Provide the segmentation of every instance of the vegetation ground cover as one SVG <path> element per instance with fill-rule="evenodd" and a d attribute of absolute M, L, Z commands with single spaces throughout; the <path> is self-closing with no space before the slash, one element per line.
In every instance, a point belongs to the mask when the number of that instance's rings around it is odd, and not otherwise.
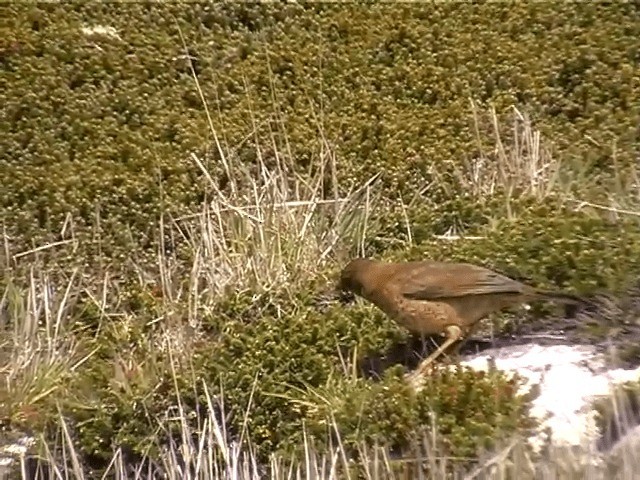
<path fill-rule="evenodd" d="M 0 5 L 5 23 L 1 42 L 3 125 L 0 206 L 3 229 L 2 319 L 0 417 L 6 430 L 45 431 L 50 458 L 71 447 L 70 468 L 113 468 L 151 457 L 161 468 L 179 461 L 175 445 L 190 445 L 195 466 L 211 448 L 210 465 L 230 465 L 240 450 L 273 469 L 332 451 L 359 460 L 366 476 L 377 445 L 388 459 L 426 450 L 452 460 L 430 465 L 431 471 L 471 465 L 477 454 L 528 428 L 527 401 L 516 394 L 516 383 L 496 372 L 485 377 L 466 370 L 434 376 L 428 394 L 415 398 L 401 381 L 402 365 L 387 369 L 380 379 L 360 377 L 357 366 L 364 356 L 388 356 L 395 343 L 410 343 L 409 335 L 367 304 L 345 309 L 331 300 L 330 290 L 339 267 L 351 256 L 365 254 L 390 259 L 429 257 L 480 263 L 541 286 L 622 298 L 637 282 L 640 255 L 639 202 L 640 49 L 637 8 L 632 4 L 486 4 L 386 5 L 82 4 Z M 580 330 L 585 340 L 609 338 L 638 322 L 632 313 L 623 320 L 603 314 Z M 625 361 L 638 361 L 638 351 L 630 348 Z M 537 309 L 532 321 L 550 312 Z"/>

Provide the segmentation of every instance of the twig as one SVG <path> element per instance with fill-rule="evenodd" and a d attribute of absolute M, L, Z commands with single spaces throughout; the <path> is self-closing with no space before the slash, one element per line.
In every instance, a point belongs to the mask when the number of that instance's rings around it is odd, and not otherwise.
<path fill-rule="evenodd" d="M 618 209 L 613 207 L 609 207 L 602 205 L 596 204 L 582 200 L 570 200 L 578 204 L 575 211 L 577 211 L 584 207 L 584 206 L 588 206 L 599 209 L 613 212 L 622 214 L 626 214 L 636 216 L 640 216 L 640 212 L 622 209 Z"/>
<path fill-rule="evenodd" d="M 513 441 L 509 446 L 488 460 L 482 465 L 479 466 L 466 476 L 465 475 L 464 480 L 471 480 L 477 477 L 484 471 L 488 468 L 496 464 L 502 464 L 516 444 L 516 441 Z"/>
<path fill-rule="evenodd" d="M 15 260 L 21 257 L 34 253 L 46 250 L 54 247 L 71 243 L 73 243 L 76 241 L 73 239 L 67 239 L 69 240 L 64 240 L 43 245 L 27 251 L 21 252 L 16 254 L 11 257 Z"/>

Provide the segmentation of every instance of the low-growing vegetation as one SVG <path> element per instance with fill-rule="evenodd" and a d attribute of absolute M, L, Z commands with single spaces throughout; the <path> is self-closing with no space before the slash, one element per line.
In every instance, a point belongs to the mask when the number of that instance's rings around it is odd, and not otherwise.
<path fill-rule="evenodd" d="M 150 478 L 162 471 L 169 478 L 394 478 L 399 474 L 443 478 L 458 473 L 481 478 L 551 469 L 550 458 L 535 457 L 523 440 L 535 425 L 529 415 L 530 398 L 519 391 L 520 380 L 494 370 L 482 374 L 466 368 L 437 368 L 420 394 L 412 391 L 402 375 L 417 363 L 416 339 L 369 304 L 341 305 L 333 291 L 339 269 L 351 257 L 365 254 L 387 259 L 433 258 L 482 264 L 540 287 L 564 289 L 611 305 L 593 312 L 572 337 L 595 343 L 624 337 L 624 360 L 638 365 L 635 296 L 640 268 L 640 174 L 637 162 L 640 116 L 639 36 L 632 4 L 431 5 L 105 4 L 1 5 L 8 24 L 0 44 L 3 103 L 0 210 L 3 232 L 0 291 L 0 438 L 35 433 L 38 453 L 57 477 L 105 474 L 121 478 Z M 530 323 L 552 317 L 551 307 L 539 307 L 526 314 Z M 514 328 L 504 315 L 495 332 Z"/>

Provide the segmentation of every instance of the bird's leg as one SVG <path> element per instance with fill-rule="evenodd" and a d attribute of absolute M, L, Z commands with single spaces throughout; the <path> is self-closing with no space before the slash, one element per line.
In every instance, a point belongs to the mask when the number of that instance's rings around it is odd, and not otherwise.
<path fill-rule="evenodd" d="M 418 386 L 421 378 L 426 372 L 431 363 L 438 357 L 452 344 L 462 337 L 462 331 L 458 325 L 450 325 L 445 328 L 444 334 L 445 334 L 447 338 L 436 350 L 420 363 L 416 369 L 412 373 L 408 375 L 410 381 L 414 386 Z"/>
<path fill-rule="evenodd" d="M 459 356 L 459 353 L 463 346 L 468 342 L 470 338 L 478 329 L 480 323 L 477 323 L 470 328 L 464 336 L 459 343 L 456 344 L 450 351 L 448 355 L 453 356 Z"/>
<path fill-rule="evenodd" d="M 419 375 L 426 373 L 427 367 L 451 345 L 462 337 L 462 330 L 456 325 L 451 325 L 446 327 L 444 333 L 447 338 L 437 349 L 419 364 L 415 371 Z"/>

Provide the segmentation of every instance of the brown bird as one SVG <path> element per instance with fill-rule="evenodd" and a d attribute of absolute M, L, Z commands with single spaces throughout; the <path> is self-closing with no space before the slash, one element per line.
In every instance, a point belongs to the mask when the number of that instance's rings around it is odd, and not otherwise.
<path fill-rule="evenodd" d="M 420 363 L 417 369 L 409 377 L 415 386 L 431 363 L 455 342 L 469 336 L 482 319 L 494 312 L 532 300 L 550 300 L 573 304 L 584 303 L 579 297 L 569 294 L 539 290 L 482 267 L 470 264 L 429 261 L 416 261 L 400 263 L 387 263 L 364 258 L 358 258 L 351 261 L 341 272 L 338 289 L 343 292 L 351 292 L 368 300 L 410 331 L 426 335 L 443 335 L 447 337 L 440 347 Z"/>

